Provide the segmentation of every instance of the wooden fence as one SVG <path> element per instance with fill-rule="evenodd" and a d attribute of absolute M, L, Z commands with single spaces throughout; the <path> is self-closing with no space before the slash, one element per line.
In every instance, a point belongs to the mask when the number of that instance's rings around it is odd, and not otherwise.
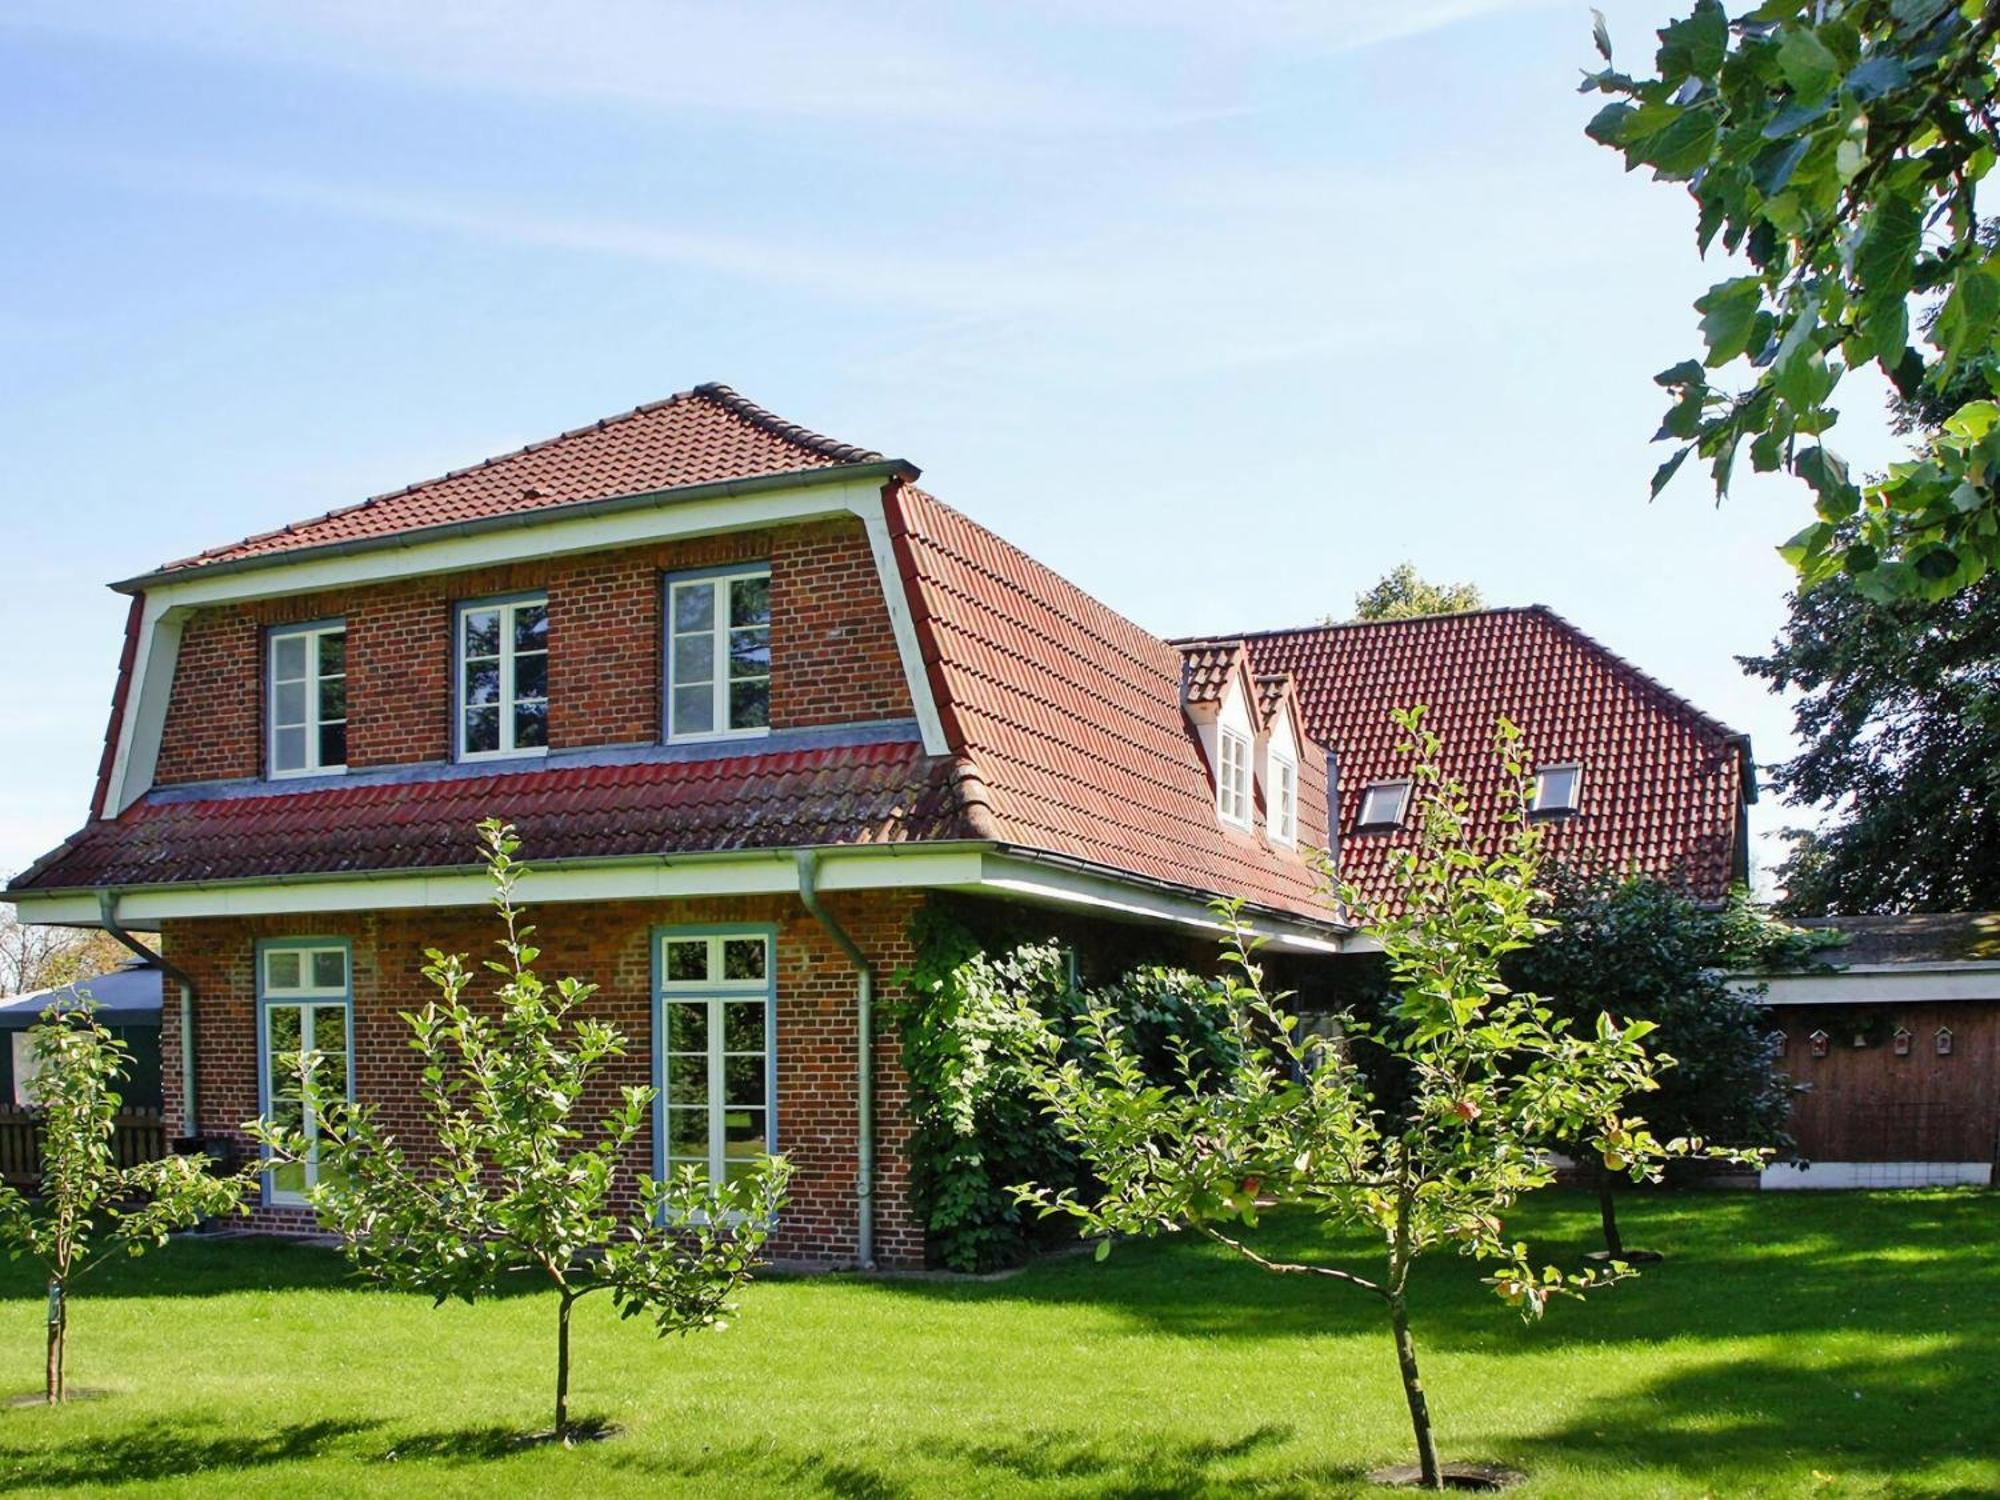
<path fill-rule="evenodd" d="M 11 1109 L 0 1111 L 0 1181 L 28 1191 L 40 1185 L 42 1120 L 36 1112 Z M 119 1166 L 130 1166 L 161 1158 L 166 1154 L 165 1130 L 160 1110 L 135 1109 L 120 1113 L 114 1120 L 113 1150 Z"/>

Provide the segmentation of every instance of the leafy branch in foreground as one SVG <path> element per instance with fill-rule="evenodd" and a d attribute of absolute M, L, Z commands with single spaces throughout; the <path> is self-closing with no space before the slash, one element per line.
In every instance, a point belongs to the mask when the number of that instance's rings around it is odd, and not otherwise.
<path fill-rule="evenodd" d="M 1342 897 L 1383 948 L 1396 998 L 1378 1026 L 1347 1020 L 1339 1040 L 1310 1035 L 1266 987 L 1236 909 L 1229 906 L 1231 974 L 1214 985 L 1212 1000 L 1241 1044 L 1235 1061 L 1216 1066 L 1181 1045 L 1171 1081 L 1151 1081 L 1128 1032 L 1108 1006 L 1093 1005 L 1069 1042 L 1045 1027 L 1035 1093 L 1099 1178 L 1091 1192 L 1024 1184 L 1018 1196 L 1045 1214 L 1069 1214 L 1109 1252 L 1112 1236 L 1199 1232 L 1266 1270 L 1354 1287 L 1380 1301 L 1391 1328 L 1425 1487 L 1443 1486 L 1410 1318 L 1410 1268 L 1423 1255 L 1447 1247 L 1491 1267 L 1484 1281 L 1527 1318 L 1541 1315 L 1551 1297 L 1576 1296 L 1630 1273 L 1622 1263 L 1572 1273 L 1540 1260 L 1505 1232 L 1502 1215 L 1522 1194 L 1554 1181 L 1546 1141 L 1582 1141 L 1612 1169 L 1650 1180 L 1668 1157 L 1703 1150 L 1698 1140 L 1658 1141 L 1630 1104 L 1653 1089 L 1658 1065 L 1640 1043 L 1652 1027 L 1599 1015 L 1590 1029 L 1574 1030 L 1538 998 L 1508 989 L 1500 965 L 1546 929 L 1535 915 L 1538 831 L 1525 817 L 1532 785 L 1516 728 L 1502 721 L 1497 744 L 1506 779 L 1503 847 L 1487 853 L 1476 842 L 1466 790 L 1439 771 L 1440 742 L 1415 709 L 1395 715 L 1419 791 L 1415 845 L 1391 852 L 1395 906 L 1377 907 L 1349 888 Z M 1270 1257 L 1246 1235 L 1266 1202 L 1292 1205 L 1379 1237 L 1379 1261 L 1363 1266 Z M 1351 1052 L 1362 1037 L 1408 1078 L 1407 1098 L 1392 1111 L 1378 1104 Z"/>
<path fill-rule="evenodd" d="M 567 1444 L 579 1431 L 569 1415 L 570 1325 L 578 1301 L 606 1292 L 623 1317 L 649 1316 L 660 1336 L 725 1327 L 733 1295 L 748 1281 L 783 1199 L 790 1168 L 782 1157 L 762 1158 L 728 1183 L 708 1183 L 689 1166 L 663 1181 L 646 1178 L 622 1208 L 620 1178 L 650 1117 L 655 1090 L 629 1085 L 594 1125 L 580 1118 L 607 1065 L 626 1054 L 625 1038 L 610 1024 L 579 1014 L 595 987 L 567 977 L 548 986 L 533 971 L 540 954 L 513 898 L 523 868 L 512 828 L 490 819 L 478 829 L 504 934 L 497 944 L 505 957 L 484 966 L 498 977 L 496 1014 L 485 1014 L 467 998 L 472 978 L 462 958 L 429 949 L 424 973 L 440 993 L 419 1012 L 405 1014 L 422 1067 L 418 1092 L 431 1139 L 417 1161 L 370 1107 L 333 1096 L 317 1081 L 317 1056 L 300 1056 L 301 1096 L 319 1125 L 316 1143 L 296 1129 L 259 1121 L 252 1129 L 277 1160 L 301 1160 L 316 1150 L 321 1171 L 310 1201 L 364 1273 L 387 1285 L 471 1303 L 523 1272 L 547 1283 L 558 1294 L 554 1437 Z"/>
<path fill-rule="evenodd" d="M 207 1157 L 176 1155 L 121 1168 L 115 1154 L 116 1119 L 123 1101 L 115 1083 L 128 1072 L 129 1049 L 96 1019 L 92 1005 L 50 1006 L 28 1034 L 37 1069 L 33 1086 L 42 1144 L 39 1198 L 29 1199 L 12 1186 L 0 1184 L 0 1238 L 13 1258 L 30 1257 L 42 1266 L 48 1289 L 45 1399 L 54 1405 L 67 1398 L 67 1337 L 71 1286 L 108 1259 L 120 1255 L 135 1257 L 164 1244 L 170 1232 L 213 1217 L 242 1212 L 251 1177 L 212 1175 Z"/>
<path fill-rule="evenodd" d="M 1754 470 L 1787 470 L 1815 492 L 1817 517 L 1783 548 L 1807 589 L 1845 570 L 1868 598 L 1944 597 L 2000 565 L 2000 244 L 1979 223 L 1975 194 L 1995 165 L 2000 126 L 2000 2 L 1983 0 L 1767 0 L 1732 22 L 1719 0 L 1702 0 L 1660 32 L 1652 77 L 1618 72 L 1601 15 L 1595 33 L 1604 68 L 1586 75 L 1582 89 L 1615 96 L 1590 122 L 1586 133 L 1661 180 L 1685 183 L 1698 211 L 1697 245 L 1741 255 L 1748 271 L 1717 283 L 1696 303 L 1706 352 L 1655 377 L 1674 397 L 1656 438 L 1679 445 L 1652 481 L 1656 496 L 1690 454 L 1708 462 L 1718 495 L 1726 492 L 1737 453 L 1746 443 Z M 1877 480 L 1859 483 L 1823 439 L 1839 418 L 1831 402 L 1845 375 L 1870 363 L 1935 419 L 1922 449 Z M 1748 383 L 1734 390 L 1713 375 L 1747 360 Z M 1912 298 L 1929 306 L 1912 324 Z"/>

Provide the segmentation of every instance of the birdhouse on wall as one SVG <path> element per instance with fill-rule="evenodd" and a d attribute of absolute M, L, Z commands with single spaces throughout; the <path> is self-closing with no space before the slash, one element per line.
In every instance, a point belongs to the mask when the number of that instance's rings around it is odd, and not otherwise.
<path fill-rule="evenodd" d="M 1775 1057 L 1783 1057 L 1788 1053 L 1789 1039 L 1788 1033 L 1783 1028 L 1769 1033 L 1769 1040 Z"/>
<path fill-rule="evenodd" d="M 1935 1035 L 1935 1050 L 1938 1056 L 1950 1056 L 1953 1050 L 1953 1035 L 1949 1027 L 1939 1027 Z"/>
<path fill-rule="evenodd" d="M 1910 1055 L 1912 1044 L 1912 1034 L 1908 1029 L 1899 1027 L 1893 1034 L 1892 1041 L 1893 1052 L 1897 1056 L 1901 1057 Z"/>
<path fill-rule="evenodd" d="M 1825 1058 L 1828 1054 L 1830 1039 L 1828 1033 L 1823 1030 L 1814 1030 L 1809 1037 L 1811 1055 L 1815 1058 Z"/>

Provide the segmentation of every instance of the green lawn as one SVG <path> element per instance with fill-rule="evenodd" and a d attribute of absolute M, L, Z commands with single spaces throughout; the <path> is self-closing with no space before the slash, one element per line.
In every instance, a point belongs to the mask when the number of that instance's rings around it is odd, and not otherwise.
<path fill-rule="evenodd" d="M 665 1343 L 595 1304 L 579 1315 L 577 1408 L 623 1425 L 617 1438 L 569 1452 L 511 1447 L 511 1434 L 546 1424 L 553 1301 L 527 1294 L 468 1309 L 353 1287 L 333 1253 L 273 1242 L 190 1243 L 108 1271 L 73 1304 L 71 1382 L 111 1393 L 62 1410 L 0 1410 L 0 1490 L 23 1492 L 832 1495 L 1334 1495 L 1365 1491 L 1364 1470 L 1405 1457 L 1409 1438 L 1388 1339 L 1371 1299 L 1344 1288 L 1267 1275 L 1197 1243 L 1123 1247 L 1104 1264 L 1064 1257 L 994 1284 L 792 1278 L 758 1285 L 728 1332 Z M 1525 1329 L 1452 1257 L 1420 1272 L 1418 1330 L 1446 1457 L 1496 1458 L 1530 1471 L 1529 1496 L 2000 1495 L 2000 1194 L 1915 1194 L 1634 1198 L 1628 1240 L 1671 1252 L 1643 1278 Z M 40 1377 L 42 1296 L 17 1266 L 0 1283 L 0 1392 L 33 1390 Z M 1561 1253 L 1587 1249 L 1595 1215 L 1582 1197 L 1553 1194 L 1521 1210 L 1515 1223 Z M 1308 1221 L 1277 1220 L 1264 1238 L 1296 1249 L 1316 1231 Z"/>

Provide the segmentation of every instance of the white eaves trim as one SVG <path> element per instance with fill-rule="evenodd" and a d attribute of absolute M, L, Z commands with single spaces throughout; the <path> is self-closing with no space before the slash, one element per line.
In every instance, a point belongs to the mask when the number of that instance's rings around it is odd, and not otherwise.
<path fill-rule="evenodd" d="M 1743 988 L 1762 986 L 1761 1002 L 1767 1005 L 1905 1003 L 1948 1001 L 2000 1001 L 2000 962 L 1968 961 L 1855 966 L 1826 973 L 1767 976 L 1732 976 L 1732 983 Z"/>
<path fill-rule="evenodd" d="M 517 526 L 446 536 L 357 552 L 315 555 L 209 575 L 196 568 L 183 580 L 153 580 L 147 585 L 126 707 L 105 793 L 105 815 L 119 814 L 152 786 L 183 622 L 199 608 L 407 578 L 850 514 L 864 522 L 927 755 L 949 753 L 891 546 L 879 477 L 822 482 L 741 494 L 706 495 L 676 500 L 672 491 L 662 492 L 659 504 L 536 520 L 529 512 Z"/>
<path fill-rule="evenodd" d="M 819 850 L 817 889 L 834 892 L 910 887 L 985 892 L 1041 903 L 1177 925 L 1221 935 L 1225 926 L 1201 898 L 994 851 L 980 844 L 831 848 Z M 116 914 L 122 925 L 146 929 L 168 920 L 328 914 L 396 909 L 466 908 L 490 903 L 491 881 L 481 870 L 454 870 L 129 888 L 117 894 Z M 780 849 L 747 854 L 670 856 L 626 861 L 596 860 L 530 869 L 517 888 L 522 904 L 796 894 L 799 879 L 796 850 Z M 1287 949 L 1328 954 L 1344 951 L 1344 940 L 1334 925 L 1259 913 L 1245 917 L 1251 934 Z M 96 892 L 22 893 L 16 900 L 25 923 L 94 926 L 102 919 Z"/>

